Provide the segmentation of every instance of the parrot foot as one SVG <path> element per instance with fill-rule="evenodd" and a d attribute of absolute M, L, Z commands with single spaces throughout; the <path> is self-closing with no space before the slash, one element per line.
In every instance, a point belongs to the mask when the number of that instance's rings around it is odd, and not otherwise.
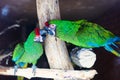
<path fill-rule="evenodd" d="M 36 71 L 36 67 L 37 69 L 36 65 L 33 65 L 32 67 L 33 71 L 32 72 L 35 77 Z"/>
<path fill-rule="evenodd" d="M 14 74 L 15 76 L 18 69 L 18 65 L 15 65 L 14 68 Z"/>

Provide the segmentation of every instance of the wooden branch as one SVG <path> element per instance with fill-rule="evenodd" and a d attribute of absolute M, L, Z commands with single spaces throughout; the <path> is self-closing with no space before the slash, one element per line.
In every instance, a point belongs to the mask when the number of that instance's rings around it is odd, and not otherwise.
<path fill-rule="evenodd" d="M 5 58 L 13 54 L 11 53 L 13 52 L 9 52 L 9 53 L 1 55 L 0 56 L 0 61 L 1 61 Z"/>
<path fill-rule="evenodd" d="M 73 69 L 73 67 L 69 58 L 68 55 L 67 49 L 65 43 L 57 38 L 56 38 L 52 36 L 48 35 L 45 42 L 45 50 L 48 61 L 49 62 L 50 68 L 59 69 Z M 40 28 L 43 28 L 45 22 L 50 20 L 53 19 L 60 19 L 59 4 L 58 0 L 37 0 L 37 10 L 39 22 Z"/>
<path fill-rule="evenodd" d="M 14 24 L 10 26 L 9 26 L 0 32 L 0 36 L 4 34 L 4 33 L 10 29 L 15 28 L 19 28 L 21 26 L 18 24 Z"/>
<path fill-rule="evenodd" d="M 88 80 L 92 79 L 95 75 L 96 74 L 97 74 L 96 70 L 91 70 L 87 71 L 83 70 L 80 71 L 76 70 L 64 70 L 50 69 L 43 69 L 37 68 L 36 71 L 36 75 L 34 76 L 32 72 L 32 68 L 20 69 L 19 68 L 16 74 L 17 75 L 14 75 L 14 69 L 13 68 L 1 67 L 0 68 L 0 75 L 6 75 L 18 76 L 22 76 L 27 78 L 30 79 L 34 77 L 50 78 L 65 80 L 68 79 L 66 80 L 70 79 L 74 80 L 79 79 L 84 80 Z"/>

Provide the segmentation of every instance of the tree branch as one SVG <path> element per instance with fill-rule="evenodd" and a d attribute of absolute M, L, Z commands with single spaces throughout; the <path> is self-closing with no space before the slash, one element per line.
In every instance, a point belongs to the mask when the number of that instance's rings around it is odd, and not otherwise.
<path fill-rule="evenodd" d="M 0 67 L 0 75 L 7 75 L 17 76 L 21 76 L 25 77 L 29 79 L 34 77 L 38 77 L 47 78 L 62 79 L 62 80 L 69 79 L 75 80 L 78 79 L 85 80 L 89 80 L 93 78 L 97 73 L 96 70 L 80 70 L 82 71 L 74 70 L 64 70 L 50 69 L 43 69 L 37 68 L 36 71 L 36 75 L 34 76 L 34 74 L 32 72 L 32 68 L 20 69 L 19 68 L 16 74 L 17 75 L 14 75 L 14 69 L 12 68 L 4 67 Z"/>
<path fill-rule="evenodd" d="M 9 53 L 1 55 L 0 56 L 0 61 L 1 61 L 5 58 L 13 54 L 11 53 L 13 52 L 9 52 Z"/>
<path fill-rule="evenodd" d="M 0 36 L 4 34 L 7 30 L 14 28 L 17 28 L 21 26 L 17 24 L 15 24 L 10 26 L 9 26 L 0 32 Z"/>
<path fill-rule="evenodd" d="M 45 51 L 50 67 L 51 68 L 56 69 L 54 68 L 59 69 L 73 69 L 73 67 L 69 58 L 67 49 L 65 43 L 59 39 L 49 35 L 46 37 L 45 44 Z M 36 0 L 37 6 L 37 11 L 38 15 L 39 23 L 40 28 L 43 28 L 44 27 L 44 23 L 47 21 L 51 20 L 52 19 L 60 19 L 59 4 L 59 0 Z"/>

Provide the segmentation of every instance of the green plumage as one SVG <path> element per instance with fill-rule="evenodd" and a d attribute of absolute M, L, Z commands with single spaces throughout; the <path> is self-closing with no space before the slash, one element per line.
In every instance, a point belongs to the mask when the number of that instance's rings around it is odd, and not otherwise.
<path fill-rule="evenodd" d="M 74 44 L 81 47 L 91 48 L 97 46 L 95 47 L 103 46 L 106 42 L 107 40 L 105 39 L 108 39 L 112 37 L 114 37 L 114 35 L 110 32 L 109 32 L 100 26 L 94 23 L 95 24 L 85 21 L 87 20 L 74 21 L 54 20 L 50 21 L 50 24 L 56 24 L 57 28 L 56 26 L 56 36 L 61 39 Z M 91 45 L 92 44 L 94 45 Z"/>
<path fill-rule="evenodd" d="M 115 47 L 117 46 L 113 43 L 116 43 L 118 41 L 119 43 L 120 39 L 120 38 L 116 36 L 112 33 L 109 31 L 105 29 L 101 26 L 97 24 L 89 22 L 85 20 L 72 21 L 62 20 L 51 20 L 50 19 L 49 24 L 55 24 L 56 26 L 56 33 L 55 35 L 62 40 L 66 41 L 75 45 L 85 48 L 90 48 L 101 47 L 105 47 L 105 49 L 113 53 L 118 56 L 120 56 L 118 53 L 119 52 L 117 52 L 108 45 L 114 45 Z"/>
<path fill-rule="evenodd" d="M 18 64 L 17 60 L 18 61 L 25 52 L 24 45 L 23 43 L 18 43 L 15 48 L 13 54 L 12 60 L 15 61 L 16 61 L 16 64 Z"/>
<path fill-rule="evenodd" d="M 33 31 L 32 31 L 25 42 L 23 43 L 18 43 L 15 48 L 13 52 L 13 56 L 12 59 L 16 64 L 17 65 L 20 67 L 24 67 L 27 63 L 33 63 L 31 64 L 36 65 L 37 61 L 41 56 L 43 53 L 43 49 L 41 43 L 37 42 L 34 41 L 35 36 L 35 32 Z"/>
<path fill-rule="evenodd" d="M 14 50 L 13 55 L 13 56 L 12 60 L 15 61 L 16 64 L 18 64 L 22 62 L 23 63 L 29 63 L 36 64 L 37 62 L 37 61 L 43 53 L 43 49 L 41 44 L 37 42 L 34 41 L 35 34 L 33 30 L 28 37 L 26 41 L 27 42 L 17 44 L 17 45 Z"/>

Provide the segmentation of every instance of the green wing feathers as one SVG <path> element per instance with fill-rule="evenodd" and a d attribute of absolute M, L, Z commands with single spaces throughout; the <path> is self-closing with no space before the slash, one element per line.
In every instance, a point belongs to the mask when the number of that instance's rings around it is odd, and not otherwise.
<path fill-rule="evenodd" d="M 83 24 L 82 25 L 83 28 L 79 29 L 77 33 L 75 34 L 78 36 L 78 40 L 82 43 L 79 45 L 82 45 L 84 47 L 92 47 L 90 48 L 94 47 L 98 47 L 103 46 L 106 44 L 107 40 L 111 39 L 109 38 L 114 38 L 115 37 L 114 34 L 106 30 L 101 26 L 94 23 L 88 22 L 86 22 Z M 83 43 L 85 44 L 82 44 Z"/>
<path fill-rule="evenodd" d="M 22 43 L 18 43 L 15 47 L 14 52 L 13 50 L 13 55 L 12 60 L 16 62 L 18 60 L 19 60 L 24 53 L 25 52 L 24 48 L 24 44 Z"/>

